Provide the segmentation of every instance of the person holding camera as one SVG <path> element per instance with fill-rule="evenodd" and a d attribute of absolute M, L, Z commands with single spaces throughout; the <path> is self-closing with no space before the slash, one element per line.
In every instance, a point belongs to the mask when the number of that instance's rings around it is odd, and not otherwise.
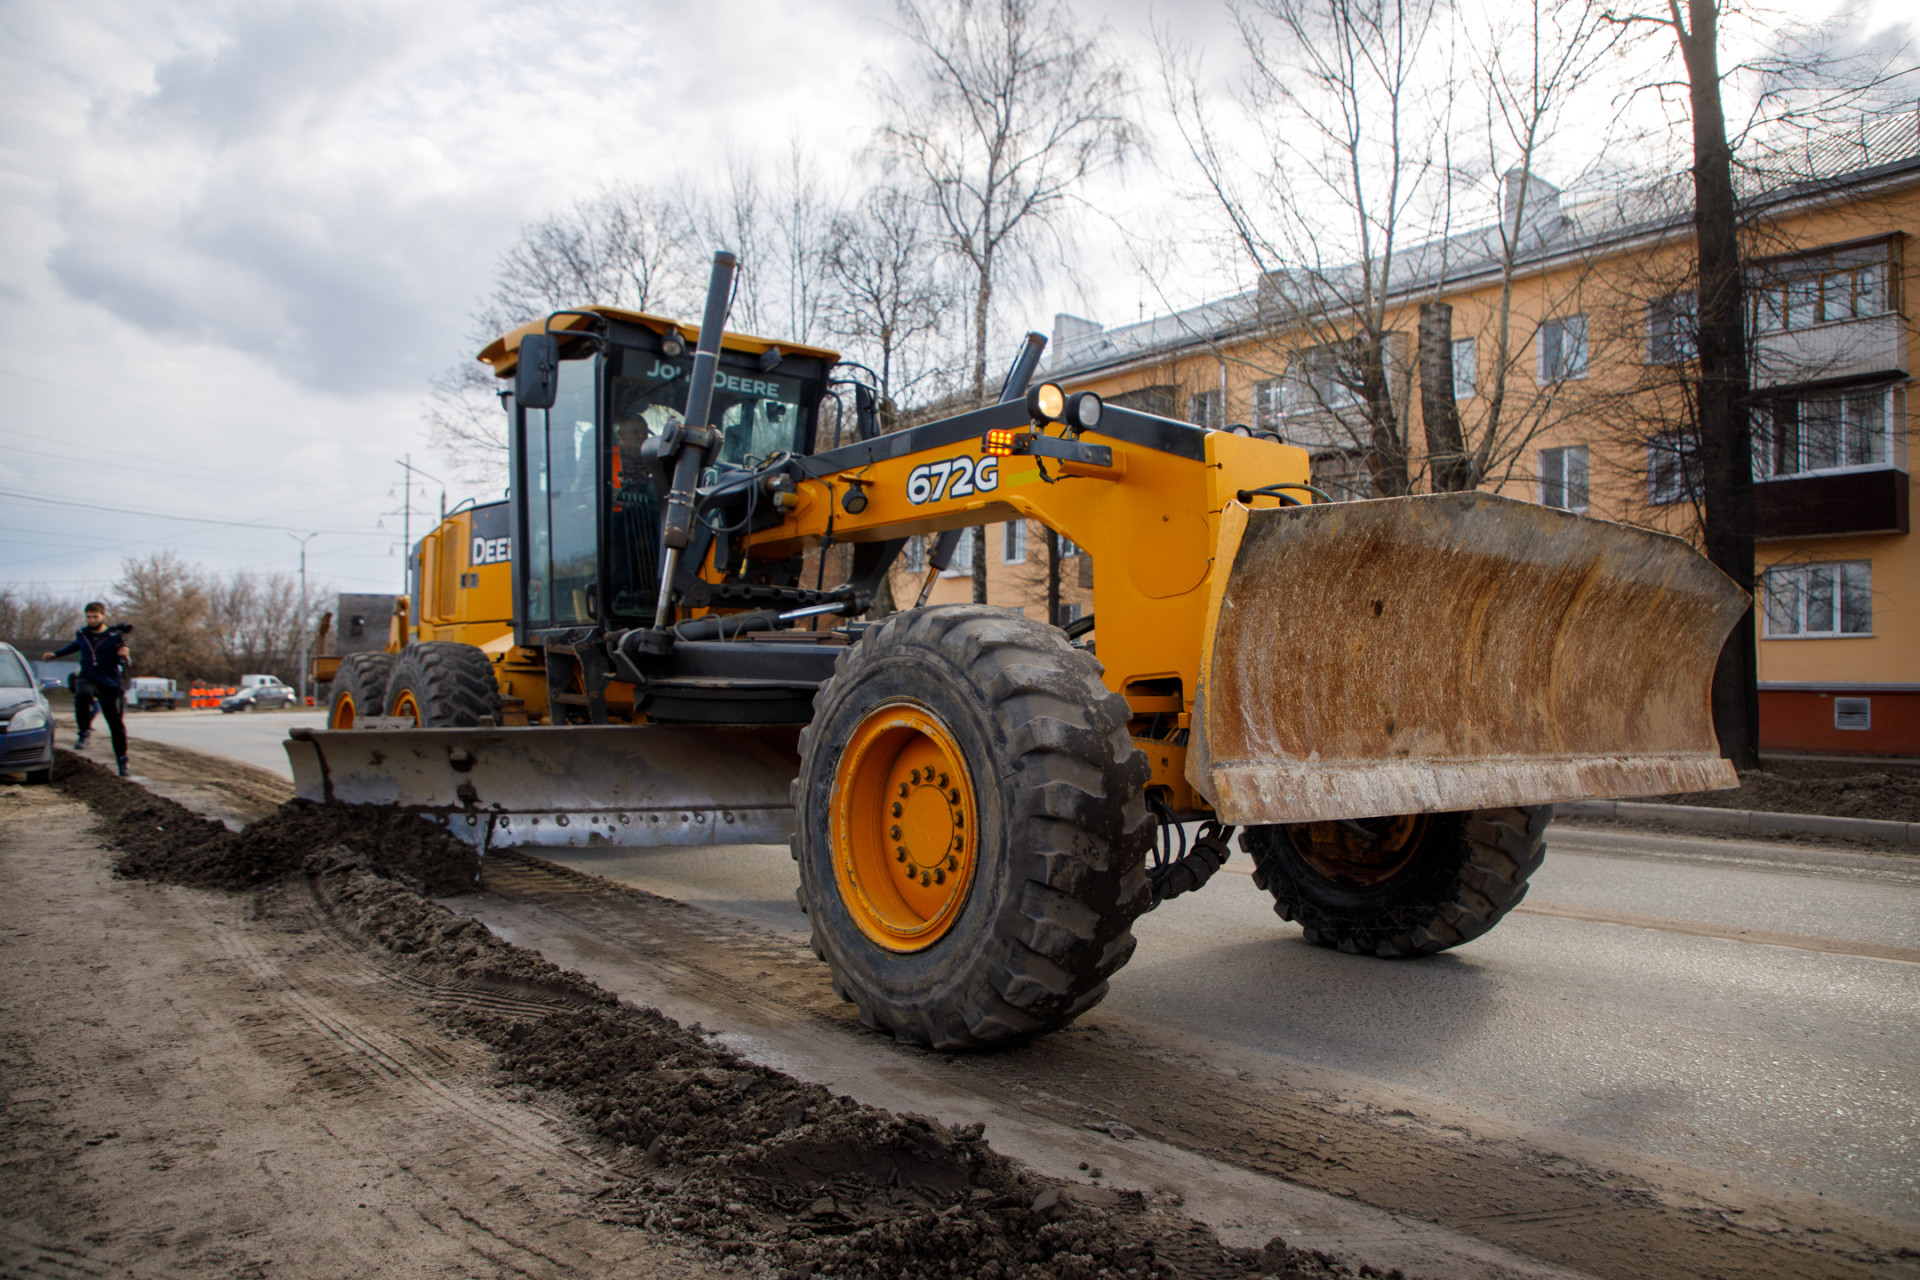
<path fill-rule="evenodd" d="M 42 654 L 45 662 L 76 652 L 80 655 L 80 670 L 72 682 L 77 733 L 76 749 L 84 748 L 88 742 L 96 703 L 108 726 L 120 777 L 130 777 L 127 740 L 124 722 L 124 692 L 121 679 L 128 663 L 128 648 L 124 637 L 132 630 L 131 623 L 107 627 L 105 604 L 91 601 L 84 607 L 85 627 L 77 631 L 74 640 L 60 649 Z"/>

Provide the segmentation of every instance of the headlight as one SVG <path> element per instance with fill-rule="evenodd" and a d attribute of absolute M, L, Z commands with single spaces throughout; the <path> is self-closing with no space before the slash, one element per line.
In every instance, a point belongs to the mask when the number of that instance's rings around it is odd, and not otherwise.
<path fill-rule="evenodd" d="M 43 728 L 48 724 L 47 712 L 37 707 L 30 707 L 13 715 L 8 727 L 12 732 L 25 731 Z"/>
<path fill-rule="evenodd" d="M 1045 422 L 1057 422 L 1063 417 L 1066 407 L 1066 394 L 1056 383 L 1041 383 L 1029 392 L 1027 404 L 1030 419 Z"/>

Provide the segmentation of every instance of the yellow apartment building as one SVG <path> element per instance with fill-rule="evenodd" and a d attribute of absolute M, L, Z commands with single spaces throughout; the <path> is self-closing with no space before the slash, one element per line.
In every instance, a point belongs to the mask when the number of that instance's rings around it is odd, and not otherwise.
<path fill-rule="evenodd" d="M 1762 750 L 1920 756 L 1920 555 L 1910 538 L 1913 334 L 1905 243 L 1920 230 L 1920 113 L 1874 115 L 1779 159 L 1743 192 L 1755 392 L 1753 414 Z M 1464 441 L 1484 472 L 1483 489 L 1697 538 L 1697 490 L 1690 457 L 1692 318 L 1690 183 L 1681 178 L 1601 197 L 1571 198 L 1532 174 L 1512 172 L 1488 224 L 1402 253 L 1381 305 L 1385 381 L 1416 492 L 1430 485 L 1420 382 L 1421 303 L 1447 303 L 1452 331 L 1428 330 L 1433 351 L 1445 343 Z M 1276 271 L 1249 292 L 1117 328 L 1058 315 L 1043 377 L 1205 428 L 1269 433 L 1312 451 L 1317 482 L 1339 500 L 1375 496 L 1361 378 L 1352 363 L 1355 327 L 1296 276 Z M 984 529 L 990 601 L 1046 615 L 1046 530 L 1012 524 Z M 1088 608 L 1094 564 L 1067 543 L 1061 561 L 1061 624 Z M 930 601 L 971 600 L 970 559 L 937 580 Z M 924 548 L 910 547 L 893 585 L 909 604 L 924 578 Z M 1313 283 L 1338 295 L 1338 273 L 1321 273 Z"/>

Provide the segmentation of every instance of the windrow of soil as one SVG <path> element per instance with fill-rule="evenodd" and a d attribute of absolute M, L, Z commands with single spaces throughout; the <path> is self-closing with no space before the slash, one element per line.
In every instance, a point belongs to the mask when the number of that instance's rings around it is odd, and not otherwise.
<path fill-rule="evenodd" d="M 123 876 L 238 892 L 301 876 L 339 926 L 402 957 L 417 974 L 547 996 L 540 1016 L 451 1003 L 441 1016 L 495 1050 L 502 1086 L 562 1095 L 627 1180 L 600 1198 L 604 1220 L 683 1239 L 783 1280 L 842 1277 L 1020 1280 L 1319 1278 L 1354 1274 L 1326 1255 L 1291 1249 L 1278 1236 L 1260 1249 L 1230 1249 L 1208 1228 L 1177 1211 L 1177 1198 L 1045 1179 L 991 1149 L 978 1125 L 966 1128 L 874 1108 L 743 1058 L 655 1011 L 627 1005 L 575 972 L 561 970 L 424 895 L 472 888 L 477 870 L 472 851 L 414 815 L 295 802 L 235 834 L 69 753 L 61 753 L 54 784 L 89 805 L 101 820 Z"/>
<path fill-rule="evenodd" d="M 1895 764 L 1858 765 L 1845 762 L 1805 761 L 1776 761 L 1761 769 L 1741 773 L 1741 787 L 1723 791 L 1683 793 L 1653 798 L 1657 802 L 1751 811 L 1816 815 L 1920 823 L 1920 767 Z"/>

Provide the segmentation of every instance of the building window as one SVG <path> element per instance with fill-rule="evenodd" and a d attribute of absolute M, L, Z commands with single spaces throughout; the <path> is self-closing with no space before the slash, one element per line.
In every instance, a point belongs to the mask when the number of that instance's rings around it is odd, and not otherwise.
<path fill-rule="evenodd" d="M 1697 358 L 1697 295 L 1691 290 L 1659 298 L 1647 303 L 1647 363 L 1655 365 L 1677 364 Z"/>
<path fill-rule="evenodd" d="M 1060 609 L 1061 613 L 1060 626 L 1065 626 L 1079 620 L 1083 616 L 1085 607 L 1082 603 L 1062 603 Z"/>
<path fill-rule="evenodd" d="M 1864 697 L 1835 697 L 1833 701 L 1834 711 L 1834 729 L 1842 731 L 1871 731 L 1871 699 Z"/>
<path fill-rule="evenodd" d="M 1187 403 L 1187 421 L 1204 429 L 1213 430 L 1223 429 L 1225 425 L 1223 406 L 1224 397 L 1219 390 L 1189 395 Z"/>
<path fill-rule="evenodd" d="M 903 566 L 911 573 L 924 573 L 927 566 L 927 539 L 916 536 L 907 539 L 901 553 Z"/>
<path fill-rule="evenodd" d="M 1476 347 L 1474 338 L 1465 338 L 1452 341 L 1453 394 L 1456 401 L 1471 399 L 1476 395 Z"/>
<path fill-rule="evenodd" d="M 1902 418 L 1896 400 L 1899 388 L 1879 387 L 1775 399 L 1757 408 L 1752 423 L 1755 480 L 1767 480 L 1851 468 L 1897 466 L 1903 463 L 1891 427 Z"/>
<path fill-rule="evenodd" d="M 1880 243 L 1762 264 L 1754 268 L 1749 284 L 1754 331 L 1761 332 L 1796 329 L 1885 313 L 1892 309 L 1888 244 Z"/>
<path fill-rule="evenodd" d="M 1571 316 L 1548 321 L 1539 328 L 1537 338 L 1539 367 L 1538 379 L 1542 384 L 1586 377 L 1588 358 L 1587 324 L 1585 316 Z"/>
<path fill-rule="evenodd" d="M 968 530 L 960 537 L 952 559 L 947 569 L 942 574 L 943 578 L 971 574 L 973 569 L 975 546 L 976 541 L 985 538 L 986 530 L 983 526 Z"/>
<path fill-rule="evenodd" d="M 1056 534 L 1059 558 L 1064 559 L 1081 554 L 1081 549 L 1069 538 L 1063 534 Z"/>
<path fill-rule="evenodd" d="M 1864 636 L 1872 635 L 1871 561 L 1847 561 L 1771 567 L 1763 575 L 1765 633 L 1768 638 L 1797 637 Z"/>
<path fill-rule="evenodd" d="M 1557 448 L 1542 449 L 1539 454 L 1540 484 L 1540 502 L 1544 505 L 1571 511 L 1585 511 L 1589 504 L 1589 463 L 1587 446 L 1568 446 Z"/>
<path fill-rule="evenodd" d="M 1363 355 L 1362 345 L 1358 339 L 1318 346 L 1301 352 L 1290 362 L 1289 377 L 1298 408 L 1340 410 L 1360 405 L 1362 397 L 1358 387 Z"/>
<path fill-rule="evenodd" d="M 1027 523 L 1023 518 L 1005 522 L 1002 526 L 1003 535 L 1002 564 L 1024 564 L 1027 559 Z"/>
<path fill-rule="evenodd" d="M 1682 433 L 1672 432 L 1653 436 L 1647 446 L 1648 502 L 1655 505 L 1697 500 L 1701 492 L 1702 476 L 1699 459 L 1693 440 Z"/>
<path fill-rule="evenodd" d="M 1285 382 L 1281 379 L 1269 379 L 1254 383 L 1252 408 L 1253 426 L 1257 430 L 1281 434 L 1285 405 Z"/>
<path fill-rule="evenodd" d="M 1363 455 L 1357 452 L 1343 451 L 1313 455 L 1310 466 L 1312 481 L 1334 501 L 1348 501 L 1369 498 L 1372 492 L 1372 478 Z"/>

